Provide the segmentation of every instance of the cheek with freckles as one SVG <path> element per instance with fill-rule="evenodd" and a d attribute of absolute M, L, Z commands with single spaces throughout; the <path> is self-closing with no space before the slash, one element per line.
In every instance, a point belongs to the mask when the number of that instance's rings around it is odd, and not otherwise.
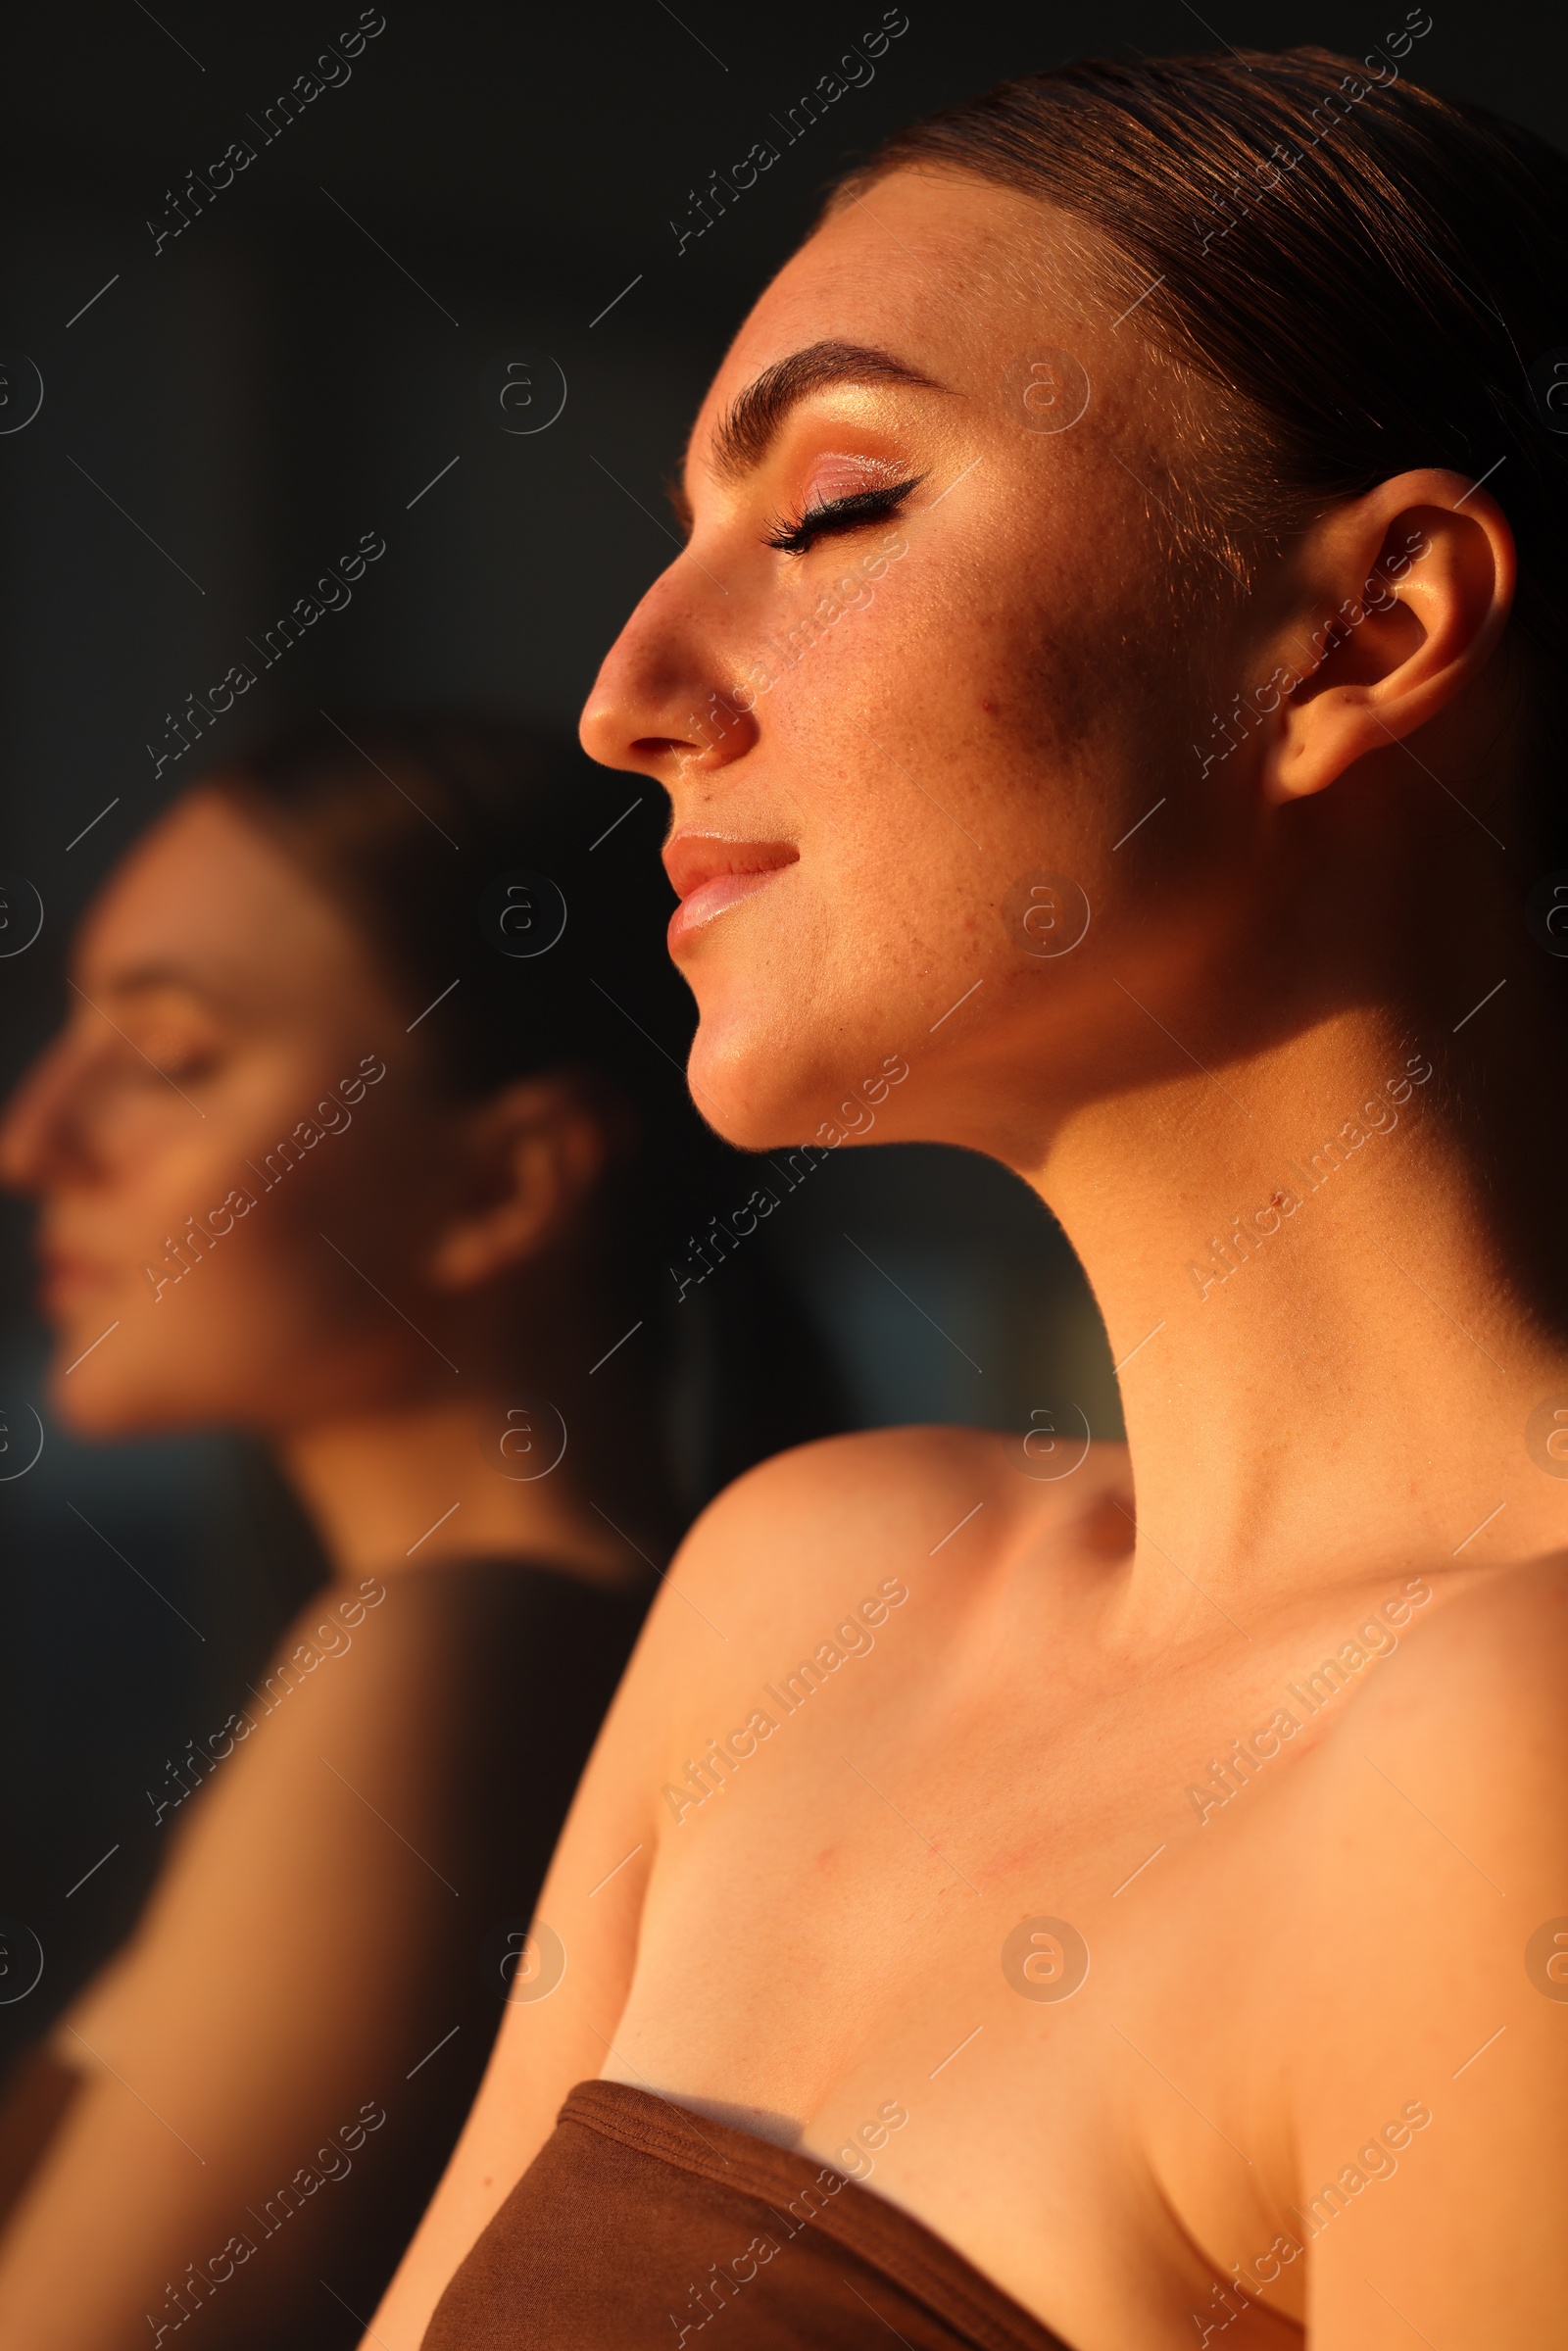
<path fill-rule="evenodd" d="M 1102 903 L 1111 845 L 1147 807 L 1147 756 L 1119 739 L 1140 704 L 1036 608 L 999 596 L 973 562 L 957 566 L 964 599 L 916 546 L 865 613 L 851 615 L 775 688 L 760 710 L 760 769 L 802 853 L 785 877 L 712 925 L 683 964 L 702 1016 L 690 1073 L 700 1106 L 732 1140 L 755 1147 L 811 1139 L 857 1078 L 891 1051 L 919 1059 L 922 1081 L 901 1103 L 898 1133 L 943 1136 L 944 1067 L 1025 988 L 1043 1008 L 1042 968 L 1006 932 L 1006 907 L 1015 883 L 1038 870 L 1065 874 Z M 1063 1004 L 1080 992 L 1060 967 L 1052 994 Z"/>
<path fill-rule="evenodd" d="M 1168 887 L 1202 828 L 1142 827 L 1161 803 L 1181 804 L 1195 693 L 1197 605 L 1173 594 L 1150 482 L 1161 476 L 1158 368 L 1092 323 L 1095 304 L 1068 303 L 1094 400 L 1073 431 L 1021 430 L 1001 394 L 1016 353 L 1041 339 L 1041 303 L 1018 293 L 1015 261 L 1043 233 L 1040 214 L 999 191 L 893 178 L 877 200 L 897 238 L 858 210 L 836 217 L 794 258 L 749 320 L 693 437 L 694 566 L 679 565 L 650 592 L 609 661 L 584 741 L 611 764 L 641 768 L 682 734 L 687 678 L 741 705 L 747 728 L 717 743 L 691 726 L 710 760 L 662 759 L 679 824 L 795 845 L 798 861 L 679 943 L 701 1016 L 690 1073 L 698 1105 L 730 1140 L 753 1148 L 926 1138 L 995 1147 L 984 1105 L 1028 1099 L 1048 1119 L 1103 1081 L 1127 1007 L 1202 895 Z M 848 411 L 826 443 L 806 438 L 750 514 L 744 478 L 715 499 L 702 467 L 717 420 L 777 357 L 832 333 L 899 345 L 915 317 L 938 402 Z M 801 532 L 802 492 L 852 490 L 867 470 L 912 482 L 895 519 L 899 553 L 864 570 L 888 525 L 760 558 Z M 870 1128 L 841 1107 L 889 1053 L 905 1056 L 911 1076 Z M 759 537 L 764 504 L 794 518 L 776 537 Z M 929 288 L 962 278 L 965 302 L 950 312 Z"/>

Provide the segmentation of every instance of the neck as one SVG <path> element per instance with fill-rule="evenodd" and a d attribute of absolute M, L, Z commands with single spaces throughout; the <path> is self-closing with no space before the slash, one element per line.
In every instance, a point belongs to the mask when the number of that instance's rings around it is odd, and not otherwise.
<path fill-rule="evenodd" d="M 507 1399 L 462 1395 L 362 1412 L 288 1432 L 277 1445 L 280 1464 L 314 1520 L 336 1572 L 349 1578 L 423 1567 L 458 1558 L 523 1555 L 544 1559 L 598 1581 L 619 1582 L 642 1574 L 639 1551 L 658 1563 L 665 1553 L 662 1496 L 645 1464 L 596 1465 L 572 1457 L 583 1453 L 582 1423 L 566 1406 L 572 1434 L 564 1454 L 549 1473 L 526 1481 L 505 1475 L 503 1464 L 549 1458 L 555 1446 L 540 1421 L 528 1435 L 532 1457 L 514 1438 L 503 1453 Z"/>
<path fill-rule="evenodd" d="M 1245 1626 L 1247 1595 L 1320 1588 L 1397 1566 L 1487 1567 L 1559 1546 L 1567 1491 L 1527 1448 L 1527 1424 L 1543 1399 L 1568 1398 L 1568 1349 L 1513 1237 L 1555 1231 L 1547 1200 L 1520 1198 L 1519 1166 L 1562 1167 L 1561 1136 L 1531 1138 L 1556 1050 L 1515 1004 L 1512 1024 L 1456 1044 L 1446 1018 L 1412 1034 L 1384 1007 L 1348 1012 L 1209 1075 L 1199 1071 L 1080 1110 L 1064 1125 L 1035 1182 L 1080 1252 L 1103 1312 L 1124 1397 L 1145 1588 L 1203 1608 L 1187 1578 Z M 1486 1101 L 1490 1128 L 1462 1124 L 1454 1103 Z"/>

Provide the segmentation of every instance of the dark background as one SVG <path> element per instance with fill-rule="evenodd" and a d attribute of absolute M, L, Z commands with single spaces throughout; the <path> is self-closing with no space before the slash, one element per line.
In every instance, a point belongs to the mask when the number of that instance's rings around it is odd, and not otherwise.
<path fill-rule="evenodd" d="M 37 944 L 0 966 L 0 1082 L 7 1087 L 61 1014 L 65 954 L 76 913 L 129 842 L 209 754 L 153 768 L 188 692 L 204 693 L 367 530 L 388 542 L 345 612 L 322 618 L 219 725 L 213 758 L 316 708 L 473 704 L 568 726 L 622 617 L 672 551 L 662 490 L 708 378 L 756 291 L 801 236 L 834 173 L 901 122 L 996 79 L 1078 54 L 1315 42 L 1358 56 L 1404 22 L 1403 0 L 1268 7 L 1147 0 L 1009 10 L 914 0 L 874 74 L 788 147 L 776 120 L 883 16 L 874 0 L 763 11 L 636 0 L 611 11 L 393 1 L 347 81 L 264 144 L 265 111 L 360 14 L 347 0 L 245 10 L 120 4 L 31 10 L 10 22 L 0 352 L 42 372 L 43 408 L 24 429 L 25 368 L 0 411 L 0 875 L 29 878 L 47 909 Z M 0 1486 L 1 1918 L 30 1923 L 47 1953 L 39 1989 L 0 2010 L 0 2058 L 46 2022 L 129 1924 L 157 1856 L 144 1793 L 188 1738 L 219 1720 L 319 1564 L 264 1465 L 219 1439 L 86 1449 L 50 1426 L 37 1467 Z M 1118 1434 L 1115 1387 L 1097 1315 L 1060 1235 L 1020 1184 L 968 1154 L 906 1148 L 836 1155 L 778 1226 L 784 1271 L 826 1333 L 859 1422 L 955 1419 L 1021 1429 L 1042 1396 L 1070 1395 L 1101 1435 Z M 1433 28 L 1404 61 L 1410 75 L 1561 136 L 1568 24 L 1518 6 L 1432 0 Z M 24 1209 L 0 1210 L 0 1398 L 15 1449 L 39 1393 L 45 1338 L 30 1310 Z M 486 363 L 521 352 L 553 354 L 569 389 L 560 421 L 534 436 L 506 435 L 480 402 Z M 781 160 L 681 254 L 670 222 L 692 220 L 692 192 L 766 137 Z M 172 195 L 241 138 L 257 159 L 155 254 Z M 625 777 L 609 778 L 582 812 L 588 840 L 632 797 Z"/>

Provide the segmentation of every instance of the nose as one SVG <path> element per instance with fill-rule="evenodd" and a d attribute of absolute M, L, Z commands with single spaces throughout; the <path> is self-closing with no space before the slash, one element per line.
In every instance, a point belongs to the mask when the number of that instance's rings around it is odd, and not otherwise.
<path fill-rule="evenodd" d="M 62 1172 L 84 1157 L 74 1112 L 80 1075 L 79 1057 L 64 1035 L 47 1048 L 24 1077 L 0 1116 L 0 1185 L 14 1191 L 33 1193 L 45 1190 Z"/>
<path fill-rule="evenodd" d="M 668 790 L 684 774 L 711 772 L 746 755 L 760 735 L 751 694 L 739 687 L 721 651 L 722 631 L 713 612 L 727 592 L 684 553 L 643 597 L 603 662 L 579 724 L 580 741 L 591 758 L 605 765 L 652 775 Z"/>

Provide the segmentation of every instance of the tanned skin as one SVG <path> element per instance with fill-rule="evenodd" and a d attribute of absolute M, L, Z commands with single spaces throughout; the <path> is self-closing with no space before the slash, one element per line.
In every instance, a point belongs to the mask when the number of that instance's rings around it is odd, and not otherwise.
<path fill-rule="evenodd" d="M 977 182 L 900 171 L 831 217 L 764 293 L 719 369 L 688 453 L 691 546 L 650 588 L 605 661 L 582 727 L 594 756 L 665 787 L 677 864 L 695 837 L 794 848 L 794 859 L 673 941 L 702 1011 L 690 1080 L 707 1116 L 744 1146 L 810 1140 L 891 1053 L 909 1067 L 879 1106 L 875 1139 L 935 1139 L 990 1152 L 1037 1188 L 1082 1253 L 1120 1364 L 1129 1439 L 1054 1482 L 1021 1473 L 1019 1442 L 955 1429 L 888 1432 L 803 1450 L 753 1472 L 710 1508 L 678 1557 L 588 1772 L 540 1906 L 569 1958 L 558 1992 L 511 2013 L 466 2133 L 370 2339 L 414 2351 L 442 2288 L 586 2076 L 627 2081 L 866 2177 L 1081 2351 L 1157 2351 L 1206 2341 L 1342 2351 L 1558 2342 L 1568 2302 L 1568 2012 L 1526 1947 L 1568 1904 L 1564 1817 L 1567 1487 L 1526 1443 L 1533 1412 L 1568 1395 L 1559 1186 L 1568 1034 L 1500 855 L 1521 750 L 1510 531 L 1489 492 L 1444 469 L 1405 472 L 1318 514 L 1246 595 L 1208 592 L 1203 549 L 1173 556 L 1167 511 L 1222 400 L 1114 315 L 1081 226 Z M 860 362 L 718 465 L 720 422 L 764 370 L 827 342 L 881 349 L 927 386 Z M 1021 1921 L 1066 1920 L 1091 1957 L 1071 1998 L 1032 1998 L 1003 1961 Z M 1045 345 L 1074 353 L 1092 397 L 1070 430 L 1025 430 L 1014 363 Z M 791 1713 L 762 1695 L 893 1578 L 909 1596 Z M 1025 952 L 1014 892 L 1042 870 L 1077 884 L 1093 921 L 1069 954 Z M 1285 668 L 1304 678 L 1230 756 L 1200 764 L 1212 711 Z M 900 502 L 792 551 L 771 543 L 822 500 L 913 481 Z M 696 1803 L 687 1767 L 764 1707 L 779 1719 L 722 1788 Z M 1262 1236 L 1223 1282 L 1209 1243 L 1242 1216 Z M 865 2167 L 859 2127 L 893 2097 L 910 2118 Z M 892 533 L 905 543 L 864 599 L 851 568 Z M 1331 1136 L 1343 1161 L 1311 1189 L 1309 1159 Z M 814 610 L 818 640 L 797 661 L 781 651 Z"/>

